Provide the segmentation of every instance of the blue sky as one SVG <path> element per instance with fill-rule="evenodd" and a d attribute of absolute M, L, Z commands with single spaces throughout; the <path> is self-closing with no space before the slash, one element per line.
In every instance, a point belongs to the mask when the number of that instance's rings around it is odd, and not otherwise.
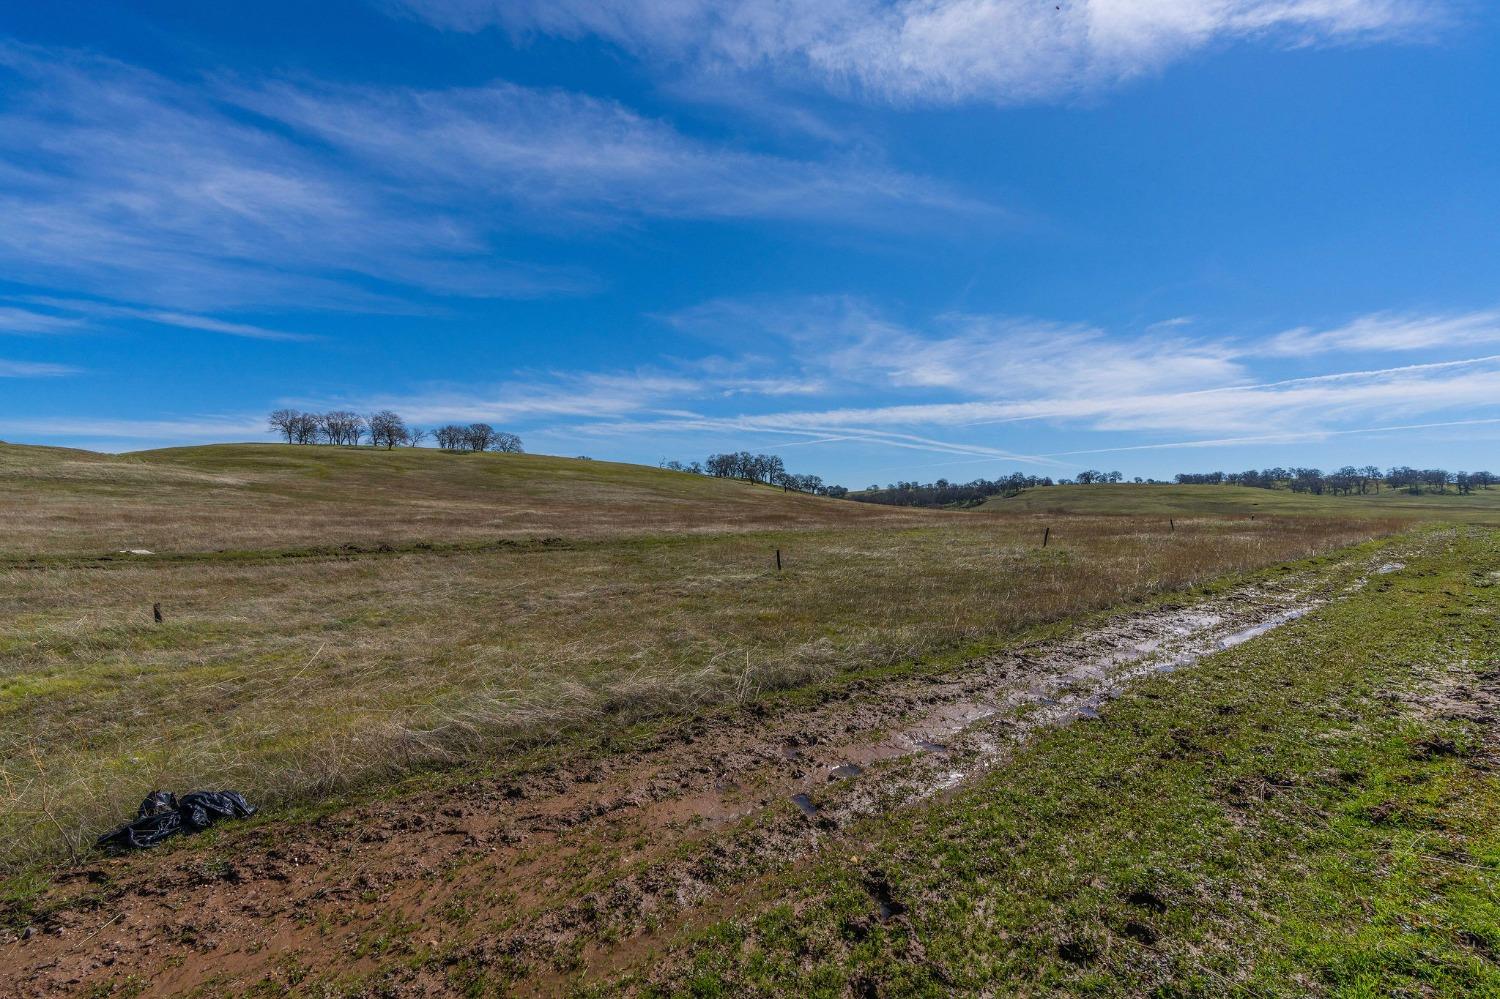
<path fill-rule="evenodd" d="M 1466 0 L 386 0 L 289 4 L 55 3 L 0 7 L 0 439 L 116 450 L 267 437 L 263 413 L 277 406 L 395 408 L 421 424 L 482 419 L 522 435 L 529 450 L 651 463 L 729 449 L 778 451 L 792 468 L 846 484 L 1104 468 L 1140 475 L 1273 464 L 1408 464 L 1500 469 L 1500 13 Z"/>

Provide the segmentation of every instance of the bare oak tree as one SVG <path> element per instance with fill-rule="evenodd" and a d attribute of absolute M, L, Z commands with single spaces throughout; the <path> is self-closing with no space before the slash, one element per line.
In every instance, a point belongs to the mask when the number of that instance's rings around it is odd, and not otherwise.
<path fill-rule="evenodd" d="M 389 450 L 406 442 L 409 436 L 409 432 L 401 416 L 393 411 L 387 409 L 370 414 L 367 421 L 372 444 L 377 447 L 383 447 Z"/>
<path fill-rule="evenodd" d="M 464 444 L 467 450 L 475 452 L 482 452 L 489 449 L 494 442 L 496 433 L 493 427 L 485 423 L 474 423 L 465 428 Z"/>
<path fill-rule="evenodd" d="M 287 443 L 295 443 L 298 433 L 298 424 L 302 414 L 294 409 L 279 409 L 272 412 L 268 418 L 268 429 L 282 435 Z"/>
<path fill-rule="evenodd" d="M 322 415 L 320 422 L 322 435 L 329 444 L 349 446 L 357 445 L 365 430 L 365 423 L 362 417 L 352 411 L 334 410 Z"/>

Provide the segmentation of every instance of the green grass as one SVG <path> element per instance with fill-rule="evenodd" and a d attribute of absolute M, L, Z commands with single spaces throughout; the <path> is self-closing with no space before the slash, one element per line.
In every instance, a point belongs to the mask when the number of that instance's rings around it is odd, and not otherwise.
<path fill-rule="evenodd" d="M 634 985 L 655 981 L 654 992 L 699 995 L 946 995 L 955 994 L 1462 996 L 1500 995 L 1500 829 L 1493 820 L 1500 807 L 1500 743 L 1487 705 L 1459 719 L 1470 690 L 1500 688 L 1500 534 L 1472 530 L 1432 531 L 1405 571 L 1376 578 L 1356 594 L 1252 643 L 1209 658 L 1188 671 L 1141 682 L 1096 720 L 1053 732 L 956 797 L 849 830 L 828 846 L 818 864 L 769 884 L 747 914 L 711 927 Z M 906 911 L 882 922 L 874 896 L 885 892 Z"/>
<path fill-rule="evenodd" d="M 1104 484 L 1049 487 L 1027 490 L 1013 497 L 992 497 L 981 506 L 980 510 L 1008 513 L 1161 516 L 1268 516 L 1401 517 L 1416 520 L 1442 520 L 1500 525 L 1500 488 L 1483 489 L 1461 496 L 1454 488 L 1442 493 L 1426 491 L 1419 495 L 1384 488 L 1378 493 L 1347 496 L 1319 495 L 1233 486 Z"/>

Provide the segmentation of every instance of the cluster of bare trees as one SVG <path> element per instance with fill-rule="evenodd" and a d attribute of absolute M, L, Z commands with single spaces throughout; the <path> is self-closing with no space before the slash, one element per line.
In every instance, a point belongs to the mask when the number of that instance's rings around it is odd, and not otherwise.
<path fill-rule="evenodd" d="M 520 453 L 523 449 L 521 439 L 514 434 L 498 431 L 488 424 L 478 423 L 465 426 L 448 425 L 431 432 L 409 424 L 398 414 L 389 409 L 363 415 L 343 409 L 320 413 L 292 409 L 280 409 L 271 413 L 268 419 L 269 429 L 281 435 L 287 443 L 357 446 L 363 443 L 390 450 L 401 446 L 419 446 L 431 436 L 441 449 L 453 451 L 497 451 Z"/>
<path fill-rule="evenodd" d="M 494 451 L 508 453 L 523 453 L 522 440 L 515 434 L 495 430 L 491 425 L 484 423 L 474 423 L 466 425 L 451 424 L 440 427 L 433 431 L 433 437 L 438 447 L 448 451 L 466 451 L 473 452 Z"/>
<path fill-rule="evenodd" d="M 1472 472 L 1460 471 L 1452 474 L 1440 469 L 1416 469 L 1404 466 L 1388 469 L 1386 476 L 1387 484 L 1393 488 L 1403 488 L 1412 493 L 1420 493 L 1424 488 L 1439 492 L 1445 492 L 1448 485 L 1453 485 L 1460 494 L 1468 494 L 1475 488 L 1488 489 L 1500 481 L 1495 474 L 1485 471 Z"/>
<path fill-rule="evenodd" d="M 1032 476 L 1016 471 L 1011 475 L 993 480 L 977 479 L 964 483 L 955 483 L 943 478 L 929 484 L 913 481 L 895 482 L 883 487 L 873 484 L 864 491 L 850 495 L 851 499 L 878 504 L 923 507 L 975 507 L 994 495 L 1014 495 L 1025 489 L 1054 485 L 1052 478 Z"/>
<path fill-rule="evenodd" d="M 292 409 L 281 409 L 271 413 L 268 419 L 269 429 L 284 436 L 287 443 L 308 444 L 320 442 L 323 432 L 323 419 L 321 414 L 307 413 Z"/>
<path fill-rule="evenodd" d="M 786 472 L 783 460 L 778 456 L 742 451 L 709 455 L 704 464 L 704 471 L 711 476 L 742 479 L 746 481 L 772 483 Z"/>
<path fill-rule="evenodd" d="M 407 425 L 401 416 L 387 409 L 363 416 L 352 411 L 336 410 L 322 413 L 306 412 L 294 409 L 280 409 L 271 413 L 268 419 L 269 429 L 281 435 L 287 443 L 300 444 L 323 443 L 342 446 L 356 446 L 366 441 L 374 446 L 390 449 L 400 446 L 418 446 L 425 438 L 427 432 Z"/>
<path fill-rule="evenodd" d="M 1344 466 L 1331 472 L 1309 467 L 1276 467 L 1238 472 L 1180 473 L 1175 477 L 1179 484 L 1229 484 L 1316 494 L 1350 495 L 1377 492 L 1383 487 L 1404 490 L 1419 495 L 1422 491 L 1446 492 L 1451 485 L 1461 494 L 1467 494 L 1477 487 L 1486 489 L 1500 481 L 1490 472 L 1452 472 L 1442 469 L 1417 469 L 1405 465 L 1383 470 L 1373 465 L 1361 466 Z"/>
<path fill-rule="evenodd" d="M 725 478 L 734 478 L 777 486 L 789 490 L 839 498 L 847 497 L 848 491 L 845 487 L 825 484 L 819 475 L 789 473 L 780 457 L 775 455 L 757 454 L 738 452 L 710 455 L 703 464 L 696 461 L 685 463 L 675 460 L 663 461 L 659 467 L 674 471 Z"/>

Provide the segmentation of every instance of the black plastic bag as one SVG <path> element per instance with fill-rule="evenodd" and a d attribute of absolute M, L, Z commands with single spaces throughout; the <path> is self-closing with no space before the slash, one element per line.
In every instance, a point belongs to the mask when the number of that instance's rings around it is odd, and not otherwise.
<path fill-rule="evenodd" d="M 141 803 L 136 818 L 99 837 L 97 847 L 118 851 L 149 848 L 182 831 L 199 832 L 222 819 L 243 818 L 254 814 L 256 810 L 240 793 L 231 791 L 197 791 L 183 795 L 180 799 L 170 792 L 153 790 Z"/>
<path fill-rule="evenodd" d="M 199 832 L 219 820 L 245 818 L 254 814 L 256 810 L 240 793 L 232 791 L 197 791 L 183 795 L 177 802 L 179 812 L 187 831 Z"/>

